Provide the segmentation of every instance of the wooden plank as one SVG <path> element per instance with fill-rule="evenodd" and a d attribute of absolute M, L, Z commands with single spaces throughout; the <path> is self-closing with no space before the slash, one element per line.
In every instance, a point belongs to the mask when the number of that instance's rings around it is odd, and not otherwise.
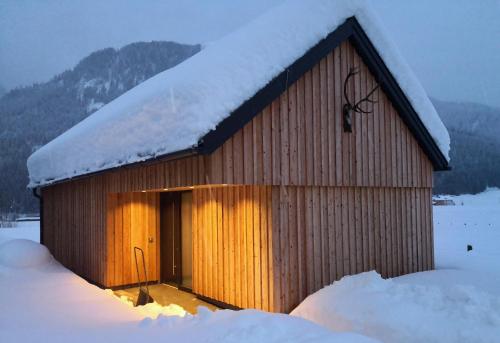
<path fill-rule="evenodd" d="M 371 202 L 368 202 L 368 192 L 369 188 L 360 188 L 360 212 L 361 220 L 362 242 L 362 255 L 363 259 L 362 266 L 362 271 L 366 271 L 370 270 L 371 239 L 371 230 L 369 230 L 369 223 L 368 218 L 370 214 L 369 209 L 371 205 Z"/>
<path fill-rule="evenodd" d="M 236 304 L 236 289 L 237 285 L 235 273 L 236 255 L 235 257 L 236 246 L 236 237 L 235 220 L 234 216 L 235 212 L 234 195 L 234 191 L 236 187 L 228 187 L 224 190 L 227 195 L 227 201 L 226 206 L 227 210 L 227 214 L 224 214 L 224 218 L 228 221 L 226 222 L 228 235 L 227 237 L 228 241 L 227 274 L 228 274 L 227 279 L 229 291 L 228 299 L 230 304 Z"/>
<path fill-rule="evenodd" d="M 313 204 L 312 187 L 304 187 L 305 195 L 305 221 L 306 263 L 305 262 L 307 274 L 306 272 L 307 286 L 307 293 L 310 294 L 315 291 L 315 281 L 314 258 L 314 249 L 313 216 Z"/>
<path fill-rule="evenodd" d="M 273 185 L 277 185 L 281 183 L 281 153 L 280 144 L 281 140 L 280 135 L 280 103 L 279 99 L 272 102 L 271 109 L 271 113 L 272 125 L 271 129 L 272 143 L 272 174 Z"/>
<path fill-rule="evenodd" d="M 419 191 L 420 197 L 420 215 L 421 221 L 422 243 L 423 256 L 422 269 L 424 270 L 428 270 L 428 255 L 429 247 L 428 249 L 427 230 L 427 225 L 425 209 L 425 188 L 421 188 L 417 191 Z"/>
<path fill-rule="evenodd" d="M 262 291 L 261 300 L 261 309 L 265 311 L 269 311 L 269 272 L 268 253 L 269 249 L 268 245 L 268 206 L 267 187 L 258 187 L 259 193 L 260 215 L 260 240 L 259 249 L 261 268 L 261 293 Z"/>
<path fill-rule="evenodd" d="M 223 153 L 223 183 L 227 183 L 229 184 L 234 183 L 234 172 L 233 149 L 233 139 L 231 138 L 223 145 L 222 149 Z M 190 184 L 193 184 L 192 179 Z"/>
<path fill-rule="evenodd" d="M 384 192 L 385 194 L 384 188 L 380 188 L 378 191 L 378 207 L 380 212 L 379 219 L 379 226 L 380 236 L 379 240 L 380 244 L 380 272 L 383 277 L 387 277 L 388 273 L 387 264 L 387 252 L 386 245 L 387 247 L 386 232 L 386 210 Z"/>
<path fill-rule="evenodd" d="M 235 302 L 236 306 L 243 307 L 243 279 L 244 271 L 243 273 L 242 244 L 243 240 L 242 235 L 242 219 L 243 215 L 242 210 L 243 205 L 242 202 L 242 197 L 243 187 L 233 187 L 234 197 L 234 235 L 235 253 L 234 258 L 235 292 Z"/>
<path fill-rule="evenodd" d="M 300 299 L 304 299 L 307 295 L 307 275 L 306 270 L 308 266 L 306 264 L 307 259 L 306 250 L 306 219 L 305 217 L 306 207 L 304 189 L 304 187 L 297 187 L 297 243 L 298 265 L 298 291 Z"/>
<path fill-rule="evenodd" d="M 288 214 L 289 204 L 289 198 L 287 190 L 284 186 L 280 186 L 280 205 L 279 209 L 280 213 L 280 245 L 281 283 L 281 308 L 286 310 L 290 300 L 289 287 L 289 273 L 290 269 L 289 250 L 289 218 Z"/>
<path fill-rule="evenodd" d="M 290 294 L 290 301 L 286 308 L 291 309 L 297 306 L 301 300 L 299 294 L 299 271 L 298 267 L 299 263 L 298 246 L 298 233 L 297 208 L 298 204 L 297 199 L 297 187 L 287 187 L 288 197 L 288 225 L 289 235 L 288 239 L 289 263 L 289 287 L 288 291 Z"/>
<path fill-rule="evenodd" d="M 225 303 L 230 303 L 231 299 L 230 292 L 231 294 L 230 271 L 230 248 L 232 235 L 229 228 L 229 195 L 230 191 L 227 186 L 220 189 L 221 195 L 221 201 L 218 208 L 221 208 L 222 224 L 221 244 L 222 246 L 222 266 L 221 270 L 223 281 L 223 289 L 222 298 Z"/>
<path fill-rule="evenodd" d="M 342 188 L 333 188 L 334 205 L 335 211 L 334 210 L 335 215 L 334 220 L 335 218 L 334 228 L 335 226 L 335 252 L 336 270 L 336 274 L 335 279 L 338 280 L 344 275 L 344 269 L 343 262 L 344 258 L 343 247 L 343 219 L 342 192 Z"/>
<path fill-rule="evenodd" d="M 331 186 L 336 184 L 336 169 L 335 130 L 335 118 L 336 114 L 335 107 L 335 89 L 334 82 L 335 84 L 334 65 L 334 54 L 330 53 L 326 58 L 327 90 L 327 120 L 328 124 L 327 131 L 327 146 L 326 150 L 328 155 L 328 160 L 327 171 L 328 181 L 326 184 Z"/>
<path fill-rule="evenodd" d="M 253 208 L 253 255 L 254 265 L 253 269 L 254 277 L 254 293 L 255 301 L 254 306 L 258 309 L 263 309 L 262 298 L 262 286 L 261 263 L 261 248 L 260 250 L 261 242 L 260 238 L 261 234 L 261 219 L 260 186 L 253 186 L 253 195 L 251 204 Z"/>
<path fill-rule="evenodd" d="M 297 82 L 297 165 L 298 181 L 298 185 L 306 185 L 307 183 L 306 156 L 306 128 L 305 124 L 307 112 L 306 113 L 305 94 L 305 78 L 303 75 Z"/>
<path fill-rule="evenodd" d="M 375 120 L 378 120 L 378 117 L 375 117 L 375 105 L 370 105 L 371 114 L 367 116 L 366 121 L 367 140 L 367 144 L 368 174 L 368 185 L 371 187 L 375 186 L 375 161 L 376 157 L 375 148 L 375 137 L 374 133 L 375 129 Z M 376 85 L 373 78 L 365 64 L 364 68 L 366 75 L 366 82 L 367 86 L 366 91 L 370 93 Z M 376 100 L 377 94 L 373 94 L 371 98 Z"/>
<path fill-rule="evenodd" d="M 386 213 L 386 238 L 387 244 L 386 242 L 387 256 L 387 269 L 388 277 L 394 277 L 394 244 L 395 242 L 393 234 L 394 234 L 394 230 L 392 222 L 393 205 L 391 201 L 391 188 L 386 188 L 384 191 L 384 199 L 386 206 L 385 205 Z"/>
<path fill-rule="evenodd" d="M 367 199 L 366 199 L 368 207 L 367 227 L 369 240 L 369 251 L 368 266 L 368 270 L 374 270 L 376 267 L 376 256 L 377 242 L 376 237 L 377 233 L 376 229 L 378 217 L 377 219 L 375 212 L 377 208 L 375 199 L 374 194 L 377 190 L 373 188 L 368 188 L 366 192 L 367 194 Z"/>
<path fill-rule="evenodd" d="M 320 131 L 319 131 L 321 146 L 320 145 L 321 160 L 320 170 L 321 178 L 320 185 L 329 185 L 329 172 L 330 166 L 329 162 L 328 143 L 328 88 L 327 59 L 323 58 L 319 63 L 320 95 Z"/>
<path fill-rule="evenodd" d="M 272 184 L 273 179 L 272 178 L 273 175 L 272 170 L 272 137 L 271 130 L 272 126 L 271 107 L 267 106 L 263 111 L 262 118 L 262 129 L 263 143 L 262 147 L 263 169 L 263 183 L 268 185 Z"/>
<path fill-rule="evenodd" d="M 279 152 L 281 160 L 281 184 L 285 184 L 285 185 L 290 183 L 290 162 L 289 123 L 289 119 L 288 92 L 281 93 L 280 100 L 280 142 L 281 148 Z"/>
<path fill-rule="evenodd" d="M 321 171 L 321 157 L 322 159 L 321 150 L 321 143 L 322 145 L 321 136 L 321 95 L 320 74 L 319 65 L 317 65 L 312 68 L 312 116 L 313 138 L 313 162 L 314 174 L 313 185 L 321 185 L 322 180 Z"/>
<path fill-rule="evenodd" d="M 125 198 L 126 194 L 119 194 L 117 201 L 117 206 L 114 211 L 115 223 L 115 249 L 114 247 L 115 255 L 115 269 L 114 267 L 115 276 L 114 274 L 115 285 L 119 285 L 124 283 L 123 277 L 124 275 L 123 265 L 124 253 L 123 243 L 124 231 L 129 228 L 130 224 L 129 223 L 130 219 L 129 214 L 129 208 L 126 204 Z M 127 270 L 127 276 L 126 280 L 130 280 L 130 272 L 131 271 Z M 128 249 L 126 252 L 128 253 Z"/>
<path fill-rule="evenodd" d="M 402 186 L 407 187 L 409 186 L 408 175 L 408 162 L 407 158 L 408 134 L 408 130 L 406 126 L 407 125 L 402 124 L 401 127 L 402 131 L 401 134 L 401 138 L 402 142 L 401 143 L 402 147 L 401 152 L 401 164 L 403 181 L 402 182 Z"/>
<path fill-rule="evenodd" d="M 364 115 L 353 112 L 353 133 L 351 139 L 353 145 L 352 149 L 353 167 L 354 174 L 352 179 L 354 183 L 352 185 L 365 185 L 364 177 L 367 171 L 363 165 L 363 154 L 367 147 L 363 145 L 363 133 L 364 129 L 362 124 Z M 352 64 L 359 72 L 349 81 L 352 81 L 351 86 L 353 89 L 353 96 L 352 101 L 356 102 L 363 97 L 361 94 L 364 94 L 364 88 L 362 74 L 362 70 L 359 59 L 357 55 L 350 45 L 349 48 Z"/>
<path fill-rule="evenodd" d="M 225 275 L 224 264 L 224 242 L 227 238 L 227 234 L 223 230 L 223 199 L 222 188 L 219 187 L 214 189 L 214 192 L 216 196 L 216 200 L 215 204 L 217 216 L 217 279 L 217 295 L 219 300 L 226 301 L 225 295 L 226 291 L 225 291 L 227 283 L 225 281 Z"/>
<path fill-rule="evenodd" d="M 199 280 L 200 282 L 199 273 L 199 263 L 200 251 L 199 244 L 200 238 L 198 232 L 200 225 L 198 222 L 198 199 L 196 195 L 197 194 L 194 190 L 192 193 L 192 264 L 192 282 L 193 292 L 199 294 Z M 161 242 L 160 232 L 158 232 L 157 240 Z M 158 254 L 160 256 L 160 249 Z M 161 275 L 161 272 L 158 274 Z M 157 216 L 160 217 L 160 215 Z"/>
<path fill-rule="evenodd" d="M 314 262 L 313 266 L 314 268 L 314 289 L 317 290 L 321 288 L 323 284 L 322 277 L 322 253 L 321 220 L 320 193 L 318 187 L 312 187 L 312 200 L 313 214 L 312 218 L 313 230 L 313 246 Z"/>
<path fill-rule="evenodd" d="M 244 177 L 244 164 L 243 159 L 244 161 L 243 144 L 243 131 L 239 130 L 233 135 L 232 142 L 233 161 L 234 165 L 233 170 L 234 175 L 233 181 L 238 184 L 243 184 L 245 180 Z"/>
<path fill-rule="evenodd" d="M 333 50 L 334 78 L 334 105 L 335 113 L 334 118 L 335 140 L 335 185 L 342 185 L 343 170 L 342 141 L 342 104 L 343 100 L 342 95 L 343 78 L 342 58 L 341 49 L 340 46 Z"/>
<path fill-rule="evenodd" d="M 364 248 L 365 242 L 368 238 L 364 236 L 363 227 L 363 216 L 361 188 L 357 187 L 352 190 L 354 199 L 353 208 L 354 220 L 353 224 L 355 225 L 351 228 L 355 234 L 355 262 L 356 260 L 355 269 L 356 273 L 360 273 L 364 270 L 363 265 L 364 256 L 364 251 L 368 252 Z"/>
<path fill-rule="evenodd" d="M 305 86 L 305 115 L 305 158 L 306 166 L 305 170 L 306 174 L 306 185 L 314 185 L 314 137 L 313 114 L 313 97 L 312 72 L 308 71 L 304 76 Z"/>
<path fill-rule="evenodd" d="M 329 278 L 328 283 L 331 283 L 336 280 L 337 275 L 337 271 L 336 246 L 336 237 L 335 216 L 335 212 L 334 189 L 331 187 L 327 187 L 327 232 L 329 249 L 328 249 L 329 271 Z"/>
<path fill-rule="evenodd" d="M 244 184 L 253 184 L 254 180 L 253 165 L 253 122 L 251 121 L 244 126 L 243 131 L 243 153 L 244 157 L 243 159 L 244 171 L 243 169 L 244 175 Z"/>
<path fill-rule="evenodd" d="M 246 189 L 245 213 L 246 221 L 246 237 L 247 241 L 246 248 L 247 259 L 247 263 L 248 297 L 248 307 L 255 308 L 255 279 L 254 270 L 255 266 L 254 261 L 254 217 L 253 212 L 254 208 L 253 203 L 254 199 L 253 194 L 253 186 L 247 186 Z"/>
<path fill-rule="evenodd" d="M 249 290 L 249 280 L 248 276 L 249 270 L 249 263 L 247 253 L 248 240 L 247 233 L 247 207 L 248 185 L 240 188 L 240 196 L 239 200 L 240 206 L 239 220 L 240 232 L 240 262 L 241 270 L 240 268 L 241 278 L 241 306 L 246 308 L 250 306 L 249 297 L 250 297 Z"/>
<path fill-rule="evenodd" d="M 418 187 L 415 191 L 416 213 L 416 223 L 417 237 L 418 271 L 423 271 L 424 259 L 424 248 L 423 243 L 424 239 L 422 235 L 422 223 L 421 218 L 422 220 L 421 209 L 420 190 Z"/>
<path fill-rule="evenodd" d="M 263 142 L 262 119 L 262 113 L 253 118 L 253 147 L 254 145 L 252 162 L 254 170 L 253 173 L 254 177 L 253 184 L 263 184 L 264 179 L 263 174 L 263 164 L 264 160 L 263 155 Z"/>
<path fill-rule="evenodd" d="M 297 96 L 297 84 L 293 83 L 289 88 L 287 92 L 288 102 L 288 106 L 289 146 L 289 166 L 290 170 L 289 179 L 289 185 L 299 185 L 298 164 L 298 129 Z"/>
<path fill-rule="evenodd" d="M 268 277 L 269 287 L 268 285 L 269 293 L 269 299 L 268 310 L 272 312 L 272 311 L 276 311 L 275 302 L 275 293 L 276 289 L 275 278 L 275 269 L 274 259 L 276 254 L 274 245 L 276 240 L 274 232 L 275 229 L 274 224 L 274 219 L 275 215 L 274 210 L 274 206 L 272 194 L 273 187 L 269 186 L 266 186 L 267 212 L 267 222 L 268 226 L 267 230 L 268 252 Z"/>
<path fill-rule="evenodd" d="M 281 261 L 280 216 L 281 218 L 280 209 L 280 186 L 274 186 L 271 193 L 272 199 L 272 229 L 271 233 L 272 235 L 271 240 L 273 248 L 272 247 L 273 279 L 273 311 L 278 312 L 282 311 L 281 301 L 282 297 L 281 288 L 281 270 L 283 267 Z"/>
<path fill-rule="evenodd" d="M 322 251 L 321 255 L 322 275 L 322 282 L 321 286 L 327 285 L 330 280 L 330 264 L 329 253 L 328 214 L 328 206 L 327 187 L 319 187 L 320 197 L 320 207 L 321 215 L 320 219 L 321 241 Z"/>
<path fill-rule="evenodd" d="M 342 214 L 341 218 L 342 235 L 343 267 L 343 275 L 350 275 L 352 272 L 350 266 L 350 255 L 349 232 L 349 222 L 348 199 L 348 189 L 344 187 L 341 190 L 341 200 Z"/>
<path fill-rule="evenodd" d="M 406 203 L 405 190 L 406 189 L 402 188 L 398 190 L 399 196 L 399 210 L 401 237 L 402 261 L 401 270 L 402 274 L 408 274 L 408 243 L 407 245 L 408 239 L 407 233 L 406 216 Z"/>
<path fill-rule="evenodd" d="M 396 195 L 398 188 L 393 188 L 395 189 L 391 189 L 391 220 L 393 236 L 393 272 L 394 276 L 400 275 L 400 266 L 401 262 L 400 255 L 400 227 L 397 220 L 398 204 L 397 200 Z"/>

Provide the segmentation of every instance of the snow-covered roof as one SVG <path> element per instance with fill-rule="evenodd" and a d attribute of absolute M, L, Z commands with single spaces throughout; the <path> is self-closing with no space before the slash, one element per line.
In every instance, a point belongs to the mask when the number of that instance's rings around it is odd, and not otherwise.
<path fill-rule="evenodd" d="M 356 18 L 420 118 L 444 156 L 449 160 L 450 137 L 447 131 L 422 87 L 394 45 L 377 16 L 365 0 L 315 0 L 314 4 L 306 0 L 291 0 L 274 7 L 242 28 L 205 47 L 202 51 L 182 63 L 147 80 L 106 105 L 72 128 L 33 153 L 27 161 L 30 178 L 30 188 L 85 174 L 144 160 L 196 146 L 199 140 L 225 118 L 306 52 L 352 16 Z"/>

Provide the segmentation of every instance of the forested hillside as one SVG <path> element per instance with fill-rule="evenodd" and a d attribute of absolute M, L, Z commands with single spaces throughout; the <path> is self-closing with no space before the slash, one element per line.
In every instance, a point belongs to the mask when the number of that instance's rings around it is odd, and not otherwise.
<path fill-rule="evenodd" d="M 477 193 L 482 191 L 487 187 L 500 187 L 500 110 L 479 104 L 446 102 L 434 100 L 433 102 L 451 136 L 451 171 L 435 173 L 435 184 L 434 193 L 449 194 Z"/>
<path fill-rule="evenodd" d="M 36 211 L 38 204 L 26 187 L 28 180 L 26 165 L 26 159 L 36 148 L 48 142 L 88 116 L 104 105 L 138 84 L 160 72 L 170 68 L 200 51 L 200 45 L 185 45 L 172 42 L 141 42 L 128 45 L 118 50 L 109 48 L 94 52 L 79 62 L 75 67 L 56 76 L 47 82 L 12 90 L 0 98 L 0 148 L 2 152 L 0 156 L 0 212 L 13 211 Z"/>

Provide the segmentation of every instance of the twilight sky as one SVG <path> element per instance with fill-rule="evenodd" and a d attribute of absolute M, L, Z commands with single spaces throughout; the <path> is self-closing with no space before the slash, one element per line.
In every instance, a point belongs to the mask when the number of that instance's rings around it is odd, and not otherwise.
<path fill-rule="evenodd" d="M 270 7 L 283 0 L 255 0 L 249 1 L 227 0 L 105 0 L 41 0 L 0 0 L 0 85 L 9 88 L 47 80 L 56 74 L 74 66 L 79 60 L 95 50 L 107 47 L 119 47 L 135 41 L 170 40 L 187 43 L 202 43 L 214 40 L 244 24 Z M 373 4 L 400 49 L 430 95 L 443 100 L 472 101 L 500 107 L 500 0 L 373 0 Z"/>

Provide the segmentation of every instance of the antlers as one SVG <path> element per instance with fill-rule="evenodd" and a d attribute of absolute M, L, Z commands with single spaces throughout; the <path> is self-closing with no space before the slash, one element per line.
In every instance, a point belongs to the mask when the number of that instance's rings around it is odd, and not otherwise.
<path fill-rule="evenodd" d="M 349 72 L 344 83 L 344 96 L 347 103 L 343 106 L 344 122 L 344 132 L 352 132 L 351 111 L 362 114 L 368 114 L 373 112 L 373 108 L 371 111 L 362 109 L 360 105 L 364 103 L 369 103 L 373 104 L 377 102 L 377 101 L 370 98 L 373 94 L 379 87 L 379 85 L 375 86 L 366 96 L 353 104 L 350 101 L 347 94 L 347 88 L 349 79 L 359 73 L 359 70 L 356 68 L 350 68 Z"/>

